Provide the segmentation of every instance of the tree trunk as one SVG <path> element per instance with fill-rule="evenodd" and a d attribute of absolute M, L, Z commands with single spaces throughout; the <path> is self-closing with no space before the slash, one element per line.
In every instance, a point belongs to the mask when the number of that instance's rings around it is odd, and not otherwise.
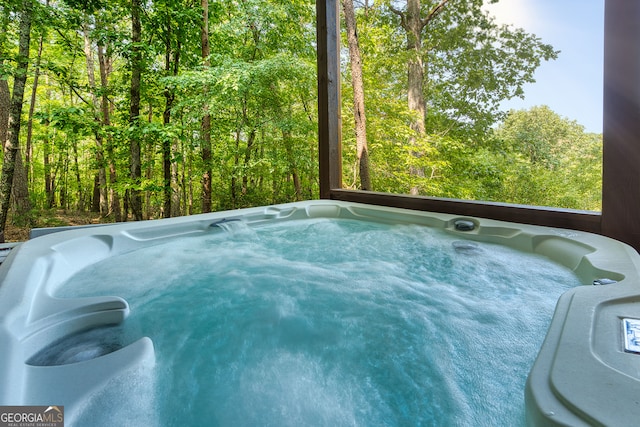
<path fill-rule="evenodd" d="M 175 148 L 173 138 L 169 136 L 164 136 L 161 142 L 162 146 L 163 176 L 163 217 L 166 218 L 172 217 L 176 211 L 179 212 L 179 207 L 174 202 L 175 200 L 174 191 L 176 191 L 176 172 L 172 158 L 172 148 Z M 167 13 L 164 33 L 163 35 L 165 43 L 165 75 L 177 75 L 178 69 L 178 52 L 173 53 L 172 44 L 172 35 L 171 15 Z M 163 112 L 163 123 L 166 128 L 171 122 L 171 112 L 175 98 L 174 90 L 170 86 L 165 86 L 164 90 L 165 104 L 165 108 Z"/>
<path fill-rule="evenodd" d="M 179 169 L 179 163 L 174 160 L 171 164 L 171 195 L 172 199 L 171 206 L 171 216 L 174 217 L 179 216 L 181 212 L 181 193 L 185 191 L 184 186 L 180 184 Z M 178 153 L 180 149 L 178 145 L 178 141 L 175 137 L 172 141 L 171 149 L 173 153 Z"/>
<path fill-rule="evenodd" d="M 406 16 L 407 48 L 410 52 L 410 56 L 408 62 L 408 105 L 410 110 L 416 112 L 417 117 L 411 124 L 411 128 L 420 136 L 425 135 L 426 106 L 423 89 L 424 75 L 424 67 L 422 59 L 422 34 L 423 24 L 420 15 L 420 0 L 408 0 Z"/>
<path fill-rule="evenodd" d="M 302 190 L 299 176 L 295 160 L 295 156 L 293 151 L 291 135 L 290 131 L 283 131 L 283 141 L 285 148 L 287 159 L 289 166 L 290 173 L 293 179 L 294 188 L 295 200 L 298 201 L 302 200 Z"/>
<path fill-rule="evenodd" d="M 422 23 L 420 17 L 420 0 L 408 0 L 407 7 L 407 48 L 410 52 L 408 63 L 408 104 L 409 110 L 415 112 L 416 118 L 411 122 L 410 127 L 415 133 L 415 137 L 410 140 L 410 144 L 415 145 L 417 139 L 425 135 L 426 131 L 426 106 L 423 89 L 424 71 L 422 57 Z M 411 165 L 410 170 L 410 174 L 421 178 L 425 176 L 424 168 Z M 419 195 L 419 187 L 415 185 L 410 188 L 410 195 Z M 422 153 L 418 150 L 413 150 L 412 155 L 416 157 L 423 157 L 425 153 Z"/>
<path fill-rule="evenodd" d="M 47 208 L 54 208 L 55 203 L 54 180 L 52 176 L 51 166 L 52 162 L 52 154 L 51 143 L 49 139 L 49 123 L 47 119 L 45 123 L 45 129 L 43 141 L 43 164 L 45 185 L 46 203 Z"/>
<path fill-rule="evenodd" d="M 235 141 L 234 161 L 232 171 L 230 187 L 231 203 L 231 208 L 233 209 L 237 208 L 237 203 L 238 199 L 237 194 L 237 175 L 239 171 L 240 148 L 240 144 L 241 136 L 242 132 L 240 127 L 236 128 Z"/>
<path fill-rule="evenodd" d="M 193 162 L 194 158 L 192 150 L 189 150 L 188 153 L 189 154 L 185 153 L 184 144 L 182 146 L 182 150 L 183 158 L 187 159 L 183 166 L 183 171 L 182 175 L 184 192 L 185 206 L 184 211 L 189 215 L 195 214 L 194 213 L 193 205 L 194 201 L 194 191 L 193 180 L 187 180 L 186 177 L 189 176 L 193 176 Z"/>
<path fill-rule="evenodd" d="M 180 186 L 179 169 L 179 163 L 175 161 L 170 161 L 170 186 L 171 208 L 170 216 L 175 217 L 180 216 L 181 210 L 180 195 L 184 190 L 184 186 Z M 180 58 L 179 54 L 181 47 L 179 41 L 174 56 L 173 76 L 178 76 L 179 58 Z M 170 153 L 180 153 L 180 148 L 177 138 L 172 138 L 171 140 Z M 173 96 L 172 98 L 172 104 L 173 102 Z"/>
<path fill-rule="evenodd" d="M 175 217 L 179 216 L 181 211 L 180 196 L 181 191 L 184 191 L 183 186 L 180 185 L 179 172 L 179 164 L 175 161 L 171 161 L 171 178 L 170 182 L 171 186 L 171 216 Z M 179 71 L 179 67 L 181 44 L 178 39 L 176 49 L 174 53 L 173 76 L 177 76 Z M 171 151 L 173 153 L 179 153 L 180 149 L 177 138 L 172 138 Z M 173 104 L 173 97 L 172 102 Z"/>
<path fill-rule="evenodd" d="M 207 105 L 205 105 L 201 126 L 202 130 L 202 159 L 205 170 L 202 177 L 202 213 L 211 212 L 211 196 L 212 174 L 211 159 L 212 155 L 211 148 L 211 120 Z M 210 66 L 209 56 L 210 54 L 208 25 L 208 0 L 201 0 L 203 15 L 201 37 L 201 43 L 203 64 L 206 68 Z"/>
<path fill-rule="evenodd" d="M 96 174 L 94 177 L 93 188 L 91 202 L 91 212 L 98 212 L 99 214 L 100 208 L 100 180 L 98 175 Z"/>
<path fill-rule="evenodd" d="M 54 192 L 57 187 L 59 187 L 59 206 L 66 211 L 68 208 L 68 174 L 69 152 L 68 148 L 65 148 L 64 150 L 58 153 L 56 164 L 56 172 L 53 183 L 54 187 Z M 55 177 L 59 175 L 58 183 L 57 185 Z M 67 145 L 67 141 L 65 141 L 65 145 Z"/>
<path fill-rule="evenodd" d="M 168 218 L 172 216 L 172 169 L 171 152 L 172 142 L 170 138 L 165 136 L 162 140 L 161 144 L 163 167 L 163 217 Z M 172 92 L 167 88 L 165 88 L 165 109 L 163 113 L 163 123 L 166 127 L 170 122 L 171 108 L 174 97 Z"/>
<path fill-rule="evenodd" d="M 23 163 L 21 153 L 18 149 L 15 159 L 15 168 L 13 182 L 12 199 L 13 197 L 13 205 L 18 216 L 21 217 L 25 224 L 29 225 L 33 225 L 33 218 L 30 218 L 29 213 L 32 208 L 31 201 L 29 195 L 26 167 Z"/>
<path fill-rule="evenodd" d="M 9 87 L 6 79 L 0 79 L 0 140 L 2 144 L 2 149 L 6 145 L 8 132 L 9 115 L 11 103 L 11 95 Z M 2 64 L 2 59 L 0 59 L 0 67 Z"/>
<path fill-rule="evenodd" d="M 142 52 L 140 47 L 141 39 L 141 27 L 140 16 L 141 0 L 132 0 L 131 5 L 132 41 L 131 70 L 130 103 L 130 110 L 129 121 L 131 129 L 130 137 L 130 174 L 132 185 L 130 192 L 130 204 L 134 220 L 138 221 L 143 219 L 142 213 L 141 178 L 141 149 L 139 133 L 140 122 L 139 124 L 141 89 Z"/>
<path fill-rule="evenodd" d="M 38 47 L 38 51 L 35 63 L 34 77 L 31 94 L 31 99 L 29 109 L 27 127 L 27 136 L 25 146 L 25 154 L 26 180 L 28 185 L 31 170 L 32 144 L 33 119 L 37 95 L 37 91 L 40 72 L 40 68 L 43 46 L 43 38 L 42 34 L 39 38 Z"/>
<path fill-rule="evenodd" d="M 7 140 L 9 119 L 11 104 L 11 92 L 6 78 L 0 78 L 0 142 L 4 151 Z M 0 17 L 0 30 L 3 34 L 7 34 L 10 18 L 8 14 L 2 14 Z M 0 68 L 3 67 L 5 58 L 8 56 L 2 43 L 0 43 Z"/>
<path fill-rule="evenodd" d="M 11 193 L 18 215 L 26 215 L 31 209 L 31 201 L 29 198 L 29 180 L 26 166 L 22 164 L 22 157 L 19 150 L 16 154 L 15 167 L 13 179 L 13 189 Z M 9 112 L 11 108 L 11 95 L 9 89 L 9 84 L 3 78 L 0 82 L 0 140 L 3 146 L 6 145 L 8 132 L 9 120 Z M 31 219 L 28 217 L 28 223 L 31 223 Z"/>
<path fill-rule="evenodd" d="M 369 162 L 366 131 L 366 121 L 365 110 L 364 89 L 361 57 L 358 40 L 357 29 L 353 0 L 342 0 L 342 4 L 344 13 L 347 33 L 351 67 L 351 74 L 354 97 L 354 112 L 356 143 L 356 150 L 361 187 L 362 190 L 372 190 L 371 181 L 369 171 Z"/>
<path fill-rule="evenodd" d="M 93 118 L 96 123 L 101 124 L 99 103 L 96 89 L 95 72 L 94 57 L 89 32 L 89 27 L 87 22 L 88 18 L 86 16 L 82 26 L 84 39 L 84 49 L 89 87 L 91 92 Z M 95 132 L 96 148 L 96 160 L 98 171 L 99 197 L 99 211 L 102 216 L 106 216 L 108 212 L 107 185 L 106 178 L 106 170 L 104 157 L 103 138 L 98 131 Z"/>
<path fill-rule="evenodd" d="M 153 168 L 156 151 L 154 144 L 147 144 L 144 148 L 142 155 L 144 162 L 142 162 L 146 165 L 145 172 L 145 177 L 148 182 L 152 182 L 154 175 L 154 168 Z M 153 206 L 151 202 L 152 190 L 144 190 L 144 212 L 143 217 L 147 219 L 151 218 L 155 216 L 155 212 L 153 210 Z M 149 123 L 152 119 L 152 114 L 149 114 Z"/>
<path fill-rule="evenodd" d="M 256 136 L 256 130 L 252 129 L 248 136 L 246 149 L 244 158 L 244 162 L 242 182 L 242 190 L 241 188 L 242 195 L 246 195 L 248 191 L 248 177 L 250 165 L 252 151 Z"/>
<path fill-rule="evenodd" d="M 110 103 L 108 97 L 108 78 L 111 71 L 111 62 L 104 52 L 104 46 L 98 43 L 98 55 L 101 84 L 101 103 L 102 123 L 104 127 L 110 126 Z M 106 142 L 106 150 L 108 159 L 109 177 L 109 186 L 110 212 L 114 213 L 114 218 L 117 223 L 123 221 L 120 205 L 120 198 L 116 190 L 117 178 L 117 174 L 113 149 L 113 143 L 112 138 L 108 136 Z"/>
<path fill-rule="evenodd" d="M 175 217 L 180 215 L 180 188 L 178 174 L 178 165 L 173 159 L 173 154 L 178 152 L 177 139 L 170 136 L 164 136 L 162 140 L 163 178 L 163 206 L 162 213 L 164 218 Z M 177 40 L 175 49 L 173 48 L 172 43 L 173 32 L 171 22 L 171 15 L 167 13 L 164 33 L 165 51 L 165 75 L 178 76 L 181 46 L 180 41 L 176 35 Z M 164 90 L 165 104 L 165 108 L 163 112 L 163 123 L 167 128 L 171 121 L 171 115 L 173 106 L 175 99 L 175 93 L 173 88 L 165 86 Z"/>
<path fill-rule="evenodd" d="M 16 162 L 16 158 L 19 148 L 19 141 L 20 125 L 25 85 L 29 60 L 29 49 L 33 4 L 31 0 L 23 1 L 19 25 L 19 43 L 17 61 L 10 110 L 7 136 L 2 169 L 2 176 L 0 180 L 0 240 L 4 240 L 4 232 L 6 224 Z"/>
<path fill-rule="evenodd" d="M 172 142 L 170 137 L 164 136 L 161 142 L 162 148 L 163 172 L 163 217 L 168 218 L 172 216 L 172 156 L 171 152 Z M 165 104 L 165 108 L 163 112 L 163 123 L 166 128 L 171 123 L 171 110 L 175 96 L 173 90 L 166 85 L 164 89 Z M 168 76 L 171 69 L 171 46 L 170 19 L 168 16 L 167 21 L 167 26 L 165 34 L 166 39 L 165 48 L 165 71 Z"/>
<path fill-rule="evenodd" d="M 84 194 L 83 189 L 81 178 L 80 169 L 78 159 L 78 143 L 76 139 L 74 139 L 72 144 L 73 158 L 73 168 L 74 176 L 76 181 L 77 191 L 76 195 L 77 199 L 76 207 L 78 210 L 83 211 L 85 206 Z M 102 196 L 102 191 L 100 193 Z"/>
<path fill-rule="evenodd" d="M 15 159 L 14 175 L 13 179 L 11 197 L 12 204 L 18 216 L 25 220 L 27 225 L 32 225 L 32 219 L 28 215 L 32 207 L 29 195 L 29 185 L 28 170 L 30 147 L 30 134 L 27 135 L 26 158 L 26 164 L 23 164 L 20 150 L 17 151 Z M 8 133 L 9 116 L 11 105 L 11 96 L 7 80 L 3 79 L 0 82 L 0 139 L 4 148 L 6 144 Z M 35 95 L 32 94 L 29 112 L 28 133 L 31 132 L 32 119 L 35 102 Z M 36 73 L 34 79 L 34 88 L 37 87 L 38 69 L 42 47 L 41 43 L 36 64 Z M 3 24 L 4 29 L 6 30 L 5 24 L 6 20 Z M 0 59 L 0 66 L 4 60 Z"/>
<path fill-rule="evenodd" d="M 415 113 L 416 119 L 409 125 L 415 133 L 415 137 L 410 138 L 409 144 L 415 145 L 417 139 L 426 134 L 426 104 L 424 92 L 424 86 L 425 65 L 423 61 L 423 30 L 443 9 L 450 0 L 442 0 L 432 8 L 425 18 L 421 18 L 421 0 L 407 0 L 407 8 L 404 13 L 390 6 L 391 11 L 400 17 L 402 26 L 406 33 L 407 45 L 409 56 L 407 67 L 408 79 L 407 86 L 408 104 L 409 110 Z M 409 174 L 420 177 L 424 177 L 424 172 L 422 168 L 412 166 Z M 410 189 L 410 194 L 416 195 L 420 192 L 416 185 Z M 421 157 L 425 155 L 416 149 L 412 154 L 416 157 Z"/>

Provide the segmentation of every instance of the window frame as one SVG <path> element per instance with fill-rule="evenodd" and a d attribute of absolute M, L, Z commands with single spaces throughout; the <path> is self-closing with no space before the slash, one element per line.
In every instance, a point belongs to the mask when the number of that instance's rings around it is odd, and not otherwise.
<path fill-rule="evenodd" d="M 602 234 L 627 243 L 640 251 L 640 78 L 640 52 L 635 41 L 640 41 L 640 2 L 624 0 L 605 0 L 604 36 L 603 121 L 603 149 L 602 212 L 597 212 L 513 204 L 428 197 L 342 189 L 340 73 L 340 12 L 338 0 L 316 0 L 317 36 L 319 168 L 320 198 L 364 203 L 460 215 L 481 217 L 506 221 L 578 230 Z"/>

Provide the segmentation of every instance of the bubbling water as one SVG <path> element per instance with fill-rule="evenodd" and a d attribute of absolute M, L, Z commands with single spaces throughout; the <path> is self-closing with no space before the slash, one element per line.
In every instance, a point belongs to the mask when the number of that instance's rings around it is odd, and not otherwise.
<path fill-rule="evenodd" d="M 27 364 L 34 366 L 55 366 L 76 363 L 93 359 L 110 353 L 123 347 L 123 345 L 119 340 L 121 336 L 121 331 L 119 327 L 99 327 L 67 336 L 55 342 L 38 352 L 27 361 Z"/>
<path fill-rule="evenodd" d="M 122 326 L 125 342 L 149 335 L 157 351 L 152 393 L 148 394 L 158 425 L 322 425 L 333 426 L 406 425 L 524 425 L 524 388 L 526 377 L 541 344 L 560 293 L 580 284 L 572 272 L 548 260 L 496 245 L 461 241 L 439 230 L 412 225 L 391 225 L 345 220 L 316 219 L 251 227 L 239 223 L 225 224 L 230 231 L 213 230 L 205 236 L 184 238 L 105 260 L 78 273 L 57 291 L 59 296 L 119 295 L 129 302 L 132 313 Z M 129 400 L 125 386 L 113 395 Z"/>

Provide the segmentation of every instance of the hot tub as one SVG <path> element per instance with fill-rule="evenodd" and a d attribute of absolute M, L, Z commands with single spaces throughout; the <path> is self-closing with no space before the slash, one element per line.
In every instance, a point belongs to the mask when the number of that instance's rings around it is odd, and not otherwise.
<path fill-rule="evenodd" d="M 58 297 L 56 293 L 60 285 L 92 265 L 145 248 L 169 244 L 180 239 L 209 235 L 237 222 L 256 228 L 270 224 L 328 218 L 384 224 L 407 224 L 442 230 L 454 239 L 455 250 L 466 256 L 476 250 L 475 244 L 500 245 L 547 257 L 573 271 L 583 285 L 568 289 L 559 299 L 545 339 L 533 364 L 526 383 L 526 423 L 533 425 L 628 425 L 640 417 L 640 399 L 636 396 L 640 385 L 640 256 L 629 246 L 601 236 L 575 231 L 507 223 L 489 220 L 333 201 L 310 201 L 161 220 L 70 230 L 41 236 L 14 248 L 0 268 L 0 405 L 64 405 L 66 418 L 73 422 L 77 414 L 86 413 L 87 399 L 130 373 L 154 368 L 157 356 L 152 339 L 142 336 L 125 342 L 97 339 L 93 345 L 82 340 L 83 334 L 100 334 L 123 323 L 132 309 L 122 296 Z M 297 326 L 293 329 L 293 334 L 308 335 L 314 331 Z M 295 357 L 278 363 L 295 365 Z M 148 389 L 137 384 L 140 394 Z"/>

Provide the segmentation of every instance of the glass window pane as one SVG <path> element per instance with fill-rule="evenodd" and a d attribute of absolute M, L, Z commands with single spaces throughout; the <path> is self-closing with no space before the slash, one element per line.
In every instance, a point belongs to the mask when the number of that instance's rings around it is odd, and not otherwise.
<path fill-rule="evenodd" d="M 448 2 L 420 0 L 353 2 L 356 30 L 352 28 L 347 8 L 352 1 L 343 2 L 342 98 L 343 108 L 343 180 L 346 187 L 396 193 L 592 210 L 601 210 L 602 122 L 603 0 L 555 2 L 551 0 L 505 0 L 488 6 L 479 2 Z M 364 100 L 356 103 L 360 93 L 364 93 Z"/>

